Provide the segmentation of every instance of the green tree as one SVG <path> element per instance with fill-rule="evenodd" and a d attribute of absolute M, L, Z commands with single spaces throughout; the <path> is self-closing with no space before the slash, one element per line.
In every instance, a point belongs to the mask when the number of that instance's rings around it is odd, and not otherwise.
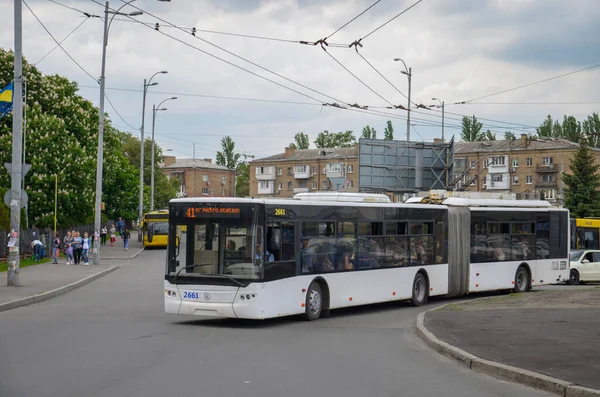
<path fill-rule="evenodd" d="M 387 126 L 384 131 L 384 140 L 393 140 L 394 138 L 394 136 L 393 131 L 394 133 L 393 126 L 391 120 L 388 120 L 387 122 Z"/>
<path fill-rule="evenodd" d="M 308 135 L 302 132 L 300 132 L 295 134 L 294 138 L 295 142 L 290 144 L 289 146 L 290 148 L 301 149 L 309 149 L 310 143 L 310 141 Z"/>
<path fill-rule="evenodd" d="M 472 118 L 465 116 L 463 117 L 462 122 L 461 140 L 468 142 L 480 141 L 485 140 L 485 134 L 481 132 L 482 127 L 482 123 L 478 122 L 477 118 L 473 114 Z"/>
<path fill-rule="evenodd" d="M 563 180 L 566 186 L 565 191 L 565 205 L 571 212 L 571 216 L 576 217 L 595 217 L 600 216 L 600 165 L 595 163 L 594 155 L 588 147 L 586 140 L 582 138 L 579 149 L 571 160 L 570 166 L 572 174 L 563 174 Z"/>
<path fill-rule="evenodd" d="M 326 130 L 325 130 L 319 134 L 314 142 L 317 148 L 336 148 L 351 147 L 356 144 L 356 138 L 351 130 L 348 130 L 344 132 L 330 133 Z"/>
<path fill-rule="evenodd" d="M 537 133 L 539 137 L 542 137 L 549 138 L 553 136 L 553 127 L 554 123 L 551 115 L 548 115 L 544 121 L 542 123 L 536 130 Z"/>
<path fill-rule="evenodd" d="M 368 139 L 376 139 L 376 130 L 368 125 L 363 128 L 361 138 Z"/>
<path fill-rule="evenodd" d="M 230 169 L 235 170 L 238 164 L 241 155 L 239 153 L 235 153 L 235 142 L 228 136 L 223 137 L 221 141 L 222 151 L 218 151 L 216 155 L 216 164 L 224 166 Z"/>
<path fill-rule="evenodd" d="M 588 115 L 586 119 L 582 123 L 582 132 L 588 139 L 590 146 L 595 147 L 600 147 L 600 118 L 598 114 L 594 112 L 592 115 Z"/>
<path fill-rule="evenodd" d="M 491 141 L 495 141 L 496 139 L 494 132 L 493 134 L 489 129 L 485 132 L 484 137 L 483 141 L 484 140 Z"/>
<path fill-rule="evenodd" d="M 577 121 L 576 117 L 570 116 L 565 115 L 563 119 L 562 128 L 562 137 L 569 140 L 573 142 L 579 142 L 582 137 L 582 127 L 581 122 Z"/>
<path fill-rule="evenodd" d="M 516 135 L 513 132 L 507 131 L 504 134 L 504 139 L 507 140 L 514 140 L 516 139 Z"/>
<path fill-rule="evenodd" d="M 236 191 L 235 193 L 237 197 L 245 197 L 249 196 L 249 167 L 248 163 L 244 162 L 240 162 L 237 168 L 237 173 Z"/>

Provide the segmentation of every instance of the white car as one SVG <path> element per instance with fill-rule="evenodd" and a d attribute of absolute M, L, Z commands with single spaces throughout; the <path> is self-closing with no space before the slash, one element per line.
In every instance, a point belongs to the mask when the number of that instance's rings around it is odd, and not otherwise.
<path fill-rule="evenodd" d="M 575 285 L 581 282 L 600 282 L 600 250 L 572 250 L 570 254 L 570 274 L 568 284 Z"/>

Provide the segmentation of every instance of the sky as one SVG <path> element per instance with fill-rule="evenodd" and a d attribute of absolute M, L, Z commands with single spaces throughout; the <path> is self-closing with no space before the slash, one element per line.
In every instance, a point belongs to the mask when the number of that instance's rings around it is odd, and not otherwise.
<path fill-rule="evenodd" d="M 416 104 L 433 105 L 435 97 L 445 102 L 445 139 L 459 139 L 462 115 L 474 115 L 501 139 L 505 131 L 532 133 L 548 114 L 561 119 L 565 113 L 580 119 L 600 110 L 600 66 L 513 91 L 482 98 L 509 89 L 600 64 L 600 10 L 597 0 L 426 0 L 413 0 L 368 0 L 173 0 L 169 2 L 138 0 L 123 8 L 121 12 L 145 11 L 143 15 L 129 18 L 118 15 L 110 24 L 106 63 L 106 92 L 116 111 L 106 102 L 106 109 L 115 127 L 140 137 L 143 80 L 162 70 L 169 71 L 152 79 L 159 84 L 148 89 L 144 135 L 149 139 L 152 129 L 152 106 L 176 95 L 177 99 L 162 104 L 168 110 L 156 112 L 155 139 L 160 146 L 180 158 L 214 158 L 223 136 L 231 136 L 239 153 L 260 158 L 283 152 L 298 131 L 308 134 L 312 143 L 321 130 L 333 132 L 352 130 L 357 137 L 368 124 L 382 137 L 387 120 L 393 121 L 395 139 L 406 140 L 406 110 L 385 108 L 407 104 L 408 82 L 403 63 L 393 61 L 400 57 L 412 71 L 411 101 Z M 81 95 L 98 105 L 103 23 L 100 18 L 86 18 L 81 12 L 103 16 L 102 0 L 25 0 L 34 13 L 59 42 L 74 30 L 61 46 L 83 67 L 85 73 L 59 48 L 44 56 L 57 45 L 24 4 L 23 9 L 23 55 L 45 74 L 59 74 L 79 83 Z M 442 137 L 442 112 L 436 108 L 430 110 L 416 109 L 411 112 L 410 140 L 427 141 Z M 0 48 L 14 49 L 13 0 L 0 0 Z M 298 44 L 298 40 L 313 43 L 326 37 L 329 46 Z M 112 0 L 110 6 L 114 10 L 126 4 L 122 1 Z M 348 107 L 348 103 L 369 107 L 368 111 Z M 265 40 L 235 35 L 261 36 L 279 40 Z M 370 9 L 338 31 L 344 25 L 372 5 Z M 358 39 L 363 47 L 347 47 Z M 336 103 L 348 109 L 323 105 Z"/>

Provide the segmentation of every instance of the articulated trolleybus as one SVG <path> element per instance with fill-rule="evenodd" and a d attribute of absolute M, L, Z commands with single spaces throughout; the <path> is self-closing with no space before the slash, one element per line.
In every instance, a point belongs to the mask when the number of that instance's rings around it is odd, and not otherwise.
<path fill-rule="evenodd" d="M 546 201 L 477 200 L 450 198 L 433 203 L 391 203 L 385 195 L 341 193 L 298 195 L 293 199 L 193 198 L 174 199 L 170 201 L 167 260 L 164 287 L 166 313 L 188 315 L 257 319 L 302 314 L 311 321 L 328 314 L 331 309 L 408 299 L 416 306 L 426 303 L 429 296 L 456 296 L 475 292 L 506 289 L 522 292 L 538 286 L 568 279 L 569 235 L 569 214 L 567 210 L 550 207 Z"/>

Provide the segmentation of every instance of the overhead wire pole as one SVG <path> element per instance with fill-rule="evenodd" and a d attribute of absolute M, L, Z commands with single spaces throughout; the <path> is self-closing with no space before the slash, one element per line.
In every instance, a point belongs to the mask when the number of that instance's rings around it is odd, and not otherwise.
<path fill-rule="evenodd" d="M 20 207 L 21 209 L 22 151 L 23 91 L 22 60 L 22 0 L 14 0 L 14 74 L 13 97 L 13 128 L 12 151 L 12 162 L 10 171 L 11 177 L 10 204 L 11 215 L 10 216 L 11 232 L 9 238 L 9 260 L 7 272 L 7 286 L 19 287 L 20 247 L 21 238 L 20 233 Z"/>
<path fill-rule="evenodd" d="M 407 100 L 408 98 L 407 119 L 407 138 L 406 140 L 410 142 L 410 123 L 411 109 L 410 111 L 411 103 L 411 86 L 412 68 L 407 67 L 405 62 L 400 58 L 394 58 L 394 61 L 401 61 L 405 67 L 405 71 L 401 71 L 401 73 L 407 75 L 408 79 L 408 95 Z"/>
<path fill-rule="evenodd" d="M 166 108 L 159 108 L 163 103 L 169 100 L 174 100 L 178 97 L 172 97 L 164 100 L 160 102 L 158 106 L 153 105 L 152 133 L 151 158 L 151 199 L 150 208 L 152 212 L 154 209 L 154 184 L 155 164 L 154 166 L 155 160 L 155 140 L 154 136 L 155 128 L 155 121 L 156 115 L 158 111 L 166 111 Z"/>

